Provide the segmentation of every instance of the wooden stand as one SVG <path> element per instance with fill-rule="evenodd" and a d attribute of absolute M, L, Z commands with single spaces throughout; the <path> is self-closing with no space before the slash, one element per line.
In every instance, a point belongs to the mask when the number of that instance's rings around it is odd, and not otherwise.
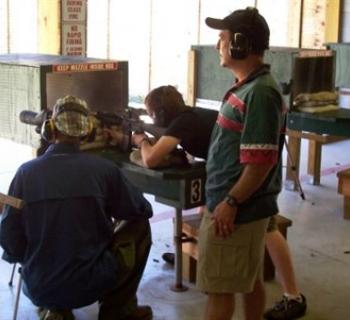
<path fill-rule="evenodd" d="M 301 139 L 306 139 L 309 141 L 308 154 L 308 161 L 307 172 L 310 177 L 310 183 L 314 185 L 320 185 L 321 171 L 321 157 L 322 145 L 325 144 L 344 140 L 347 138 L 338 136 L 328 135 L 321 135 L 313 133 L 304 132 L 291 130 L 287 130 L 289 148 L 291 152 L 291 156 L 293 164 L 288 157 L 287 164 L 286 181 L 285 185 L 287 189 L 292 190 L 296 190 L 297 186 L 295 182 L 295 177 L 292 171 L 295 170 L 295 175 L 299 176 L 300 153 Z"/>
<path fill-rule="evenodd" d="M 343 194 L 344 198 L 344 208 L 343 215 L 344 219 L 350 220 L 350 169 L 346 169 L 348 170 L 343 170 L 338 172 L 337 174 L 338 180 L 338 193 Z"/>
<path fill-rule="evenodd" d="M 198 214 L 192 214 L 194 215 L 183 216 L 182 231 L 187 237 L 183 238 L 182 251 L 183 274 L 183 278 L 190 282 L 195 283 L 196 279 L 196 270 L 198 255 L 197 241 L 198 239 L 198 231 L 200 223 L 201 216 Z M 267 281 L 274 279 L 275 273 L 275 268 L 269 255 L 266 249 L 265 251 L 264 270 L 264 280 Z M 287 239 L 287 228 L 292 225 L 292 221 L 280 215 L 276 215 L 278 227 L 282 235 Z"/>

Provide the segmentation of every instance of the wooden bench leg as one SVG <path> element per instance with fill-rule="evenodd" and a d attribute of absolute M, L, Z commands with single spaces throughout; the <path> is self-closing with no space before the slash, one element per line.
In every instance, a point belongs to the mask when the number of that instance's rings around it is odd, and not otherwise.
<path fill-rule="evenodd" d="M 183 279 L 184 279 L 192 283 L 195 283 L 196 281 L 196 271 L 197 263 L 196 259 L 192 257 L 188 254 L 187 253 L 183 253 L 182 257 L 183 269 Z"/>
<path fill-rule="evenodd" d="M 310 183 L 314 185 L 320 185 L 321 160 L 321 155 L 322 143 L 313 140 L 309 140 L 308 159 L 308 167 L 307 171 L 310 176 Z"/>
<path fill-rule="evenodd" d="M 288 139 L 288 147 L 289 153 L 287 157 L 287 165 L 286 176 L 285 187 L 287 190 L 291 190 L 295 191 L 298 190 L 298 185 L 296 182 L 296 177 L 299 177 L 300 155 L 301 139 L 302 138 L 289 136 Z"/>
<path fill-rule="evenodd" d="M 350 220 L 350 169 L 346 169 L 346 170 L 339 171 L 337 174 L 338 180 L 338 193 L 343 195 L 344 198 L 343 203 L 344 203 L 343 208 L 343 218 L 349 220 Z"/>
<path fill-rule="evenodd" d="M 343 218 L 349 220 L 350 220 L 350 197 L 348 196 L 344 196 L 344 207 Z"/>

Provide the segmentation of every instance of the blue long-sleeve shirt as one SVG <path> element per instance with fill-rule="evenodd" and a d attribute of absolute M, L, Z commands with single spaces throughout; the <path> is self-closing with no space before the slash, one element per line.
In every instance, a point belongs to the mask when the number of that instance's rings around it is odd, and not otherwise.
<path fill-rule="evenodd" d="M 18 170 L 10 186 L 8 194 L 25 200 L 25 207 L 21 211 L 5 205 L 0 226 L 0 243 L 4 250 L 6 259 L 12 262 L 16 261 L 21 263 L 24 282 L 24 291 L 35 305 L 62 308 L 76 308 L 92 303 L 102 297 L 104 293 L 113 287 L 118 276 L 118 265 L 107 248 L 111 242 L 113 231 L 111 218 L 128 220 L 139 217 L 152 217 L 151 206 L 138 190 L 129 183 L 114 163 L 79 151 L 77 146 L 65 144 L 56 144 L 50 146 L 44 155 L 22 165 Z"/>

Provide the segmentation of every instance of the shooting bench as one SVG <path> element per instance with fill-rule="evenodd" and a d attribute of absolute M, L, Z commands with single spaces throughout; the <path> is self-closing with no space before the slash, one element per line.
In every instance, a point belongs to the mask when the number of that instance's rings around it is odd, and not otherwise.
<path fill-rule="evenodd" d="M 152 169 L 141 167 L 131 162 L 128 154 L 109 149 L 97 151 L 97 154 L 110 160 L 117 163 L 127 178 L 142 191 L 155 196 L 155 201 L 175 208 L 174 223 L 175 268 L 175 283 L 170 287 L 174 291 L 184 291 L 188 288 L 182 284 L 182 279 L 183 272 L 182 269 L 182 228 L 182 210 L 194 208 L 204 205 L 205 162 L 196 162 L 183 166 L 175 166 L 168 168 Z"/>
<path fill-rule="evenodd" d="M 321 171 L 321 162 L 322 146 L 325 144 L 341 141 L 347 139 L 344 137 L 326 134 L 318 134 L 310 132 L 298 131 L 289 129 L 287 132 L 289 148 L 292 160 L 288 156 L 287 161 L 286 179 L 285 183 L 286 189 L 296 190 L 297 186 L 295 183 L 295 176 L 299 176 L 300 155 L 301 139 L 307 139 L 308 141 L 307 173 L 310 178 L 309 182 L 314 185 L 320 185 Z"/>
<path fill-rule="evenodd" d="M 182 228 L 182 233 L 184 234 L 182 247 L 183 277 L 190 282 L 195 283 L 196 279 L 196 271 L 198 255 L 198 249 L 197 245 L 198 235 L 198 231 L 200 224 L 201 216 L 198 214 L 191 214 L 183 217 Z M 265 248 L 264 267 L 264 280 L 267 281 L 274 279 L 275 273 L 275 268 L 269 255 Z M 284 237 L 287 238 L 287 228 L 292 225 L 292 221 L 278 214 L 276 215 L 276 219 L 279 230 Z"/>
<path fill-rule="evenodd" d="M 346 170 L 339 171 L 337 174 L 338 180 L 338 193 L 342 194 L 344 199 L 343 215 L 344 219 L 350 220 L 350 169 L 346 169 Z"/>

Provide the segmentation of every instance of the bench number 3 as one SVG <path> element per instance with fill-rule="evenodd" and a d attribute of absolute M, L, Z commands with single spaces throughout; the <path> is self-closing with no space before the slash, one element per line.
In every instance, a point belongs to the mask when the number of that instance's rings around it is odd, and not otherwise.
<path fill-rule="evenodd" d="M 202 180 L 200 179 L 196 179 L 191 181 L 191 203 L 196 203 L 200 201 L 201 201 L 202 197 Z"/>

